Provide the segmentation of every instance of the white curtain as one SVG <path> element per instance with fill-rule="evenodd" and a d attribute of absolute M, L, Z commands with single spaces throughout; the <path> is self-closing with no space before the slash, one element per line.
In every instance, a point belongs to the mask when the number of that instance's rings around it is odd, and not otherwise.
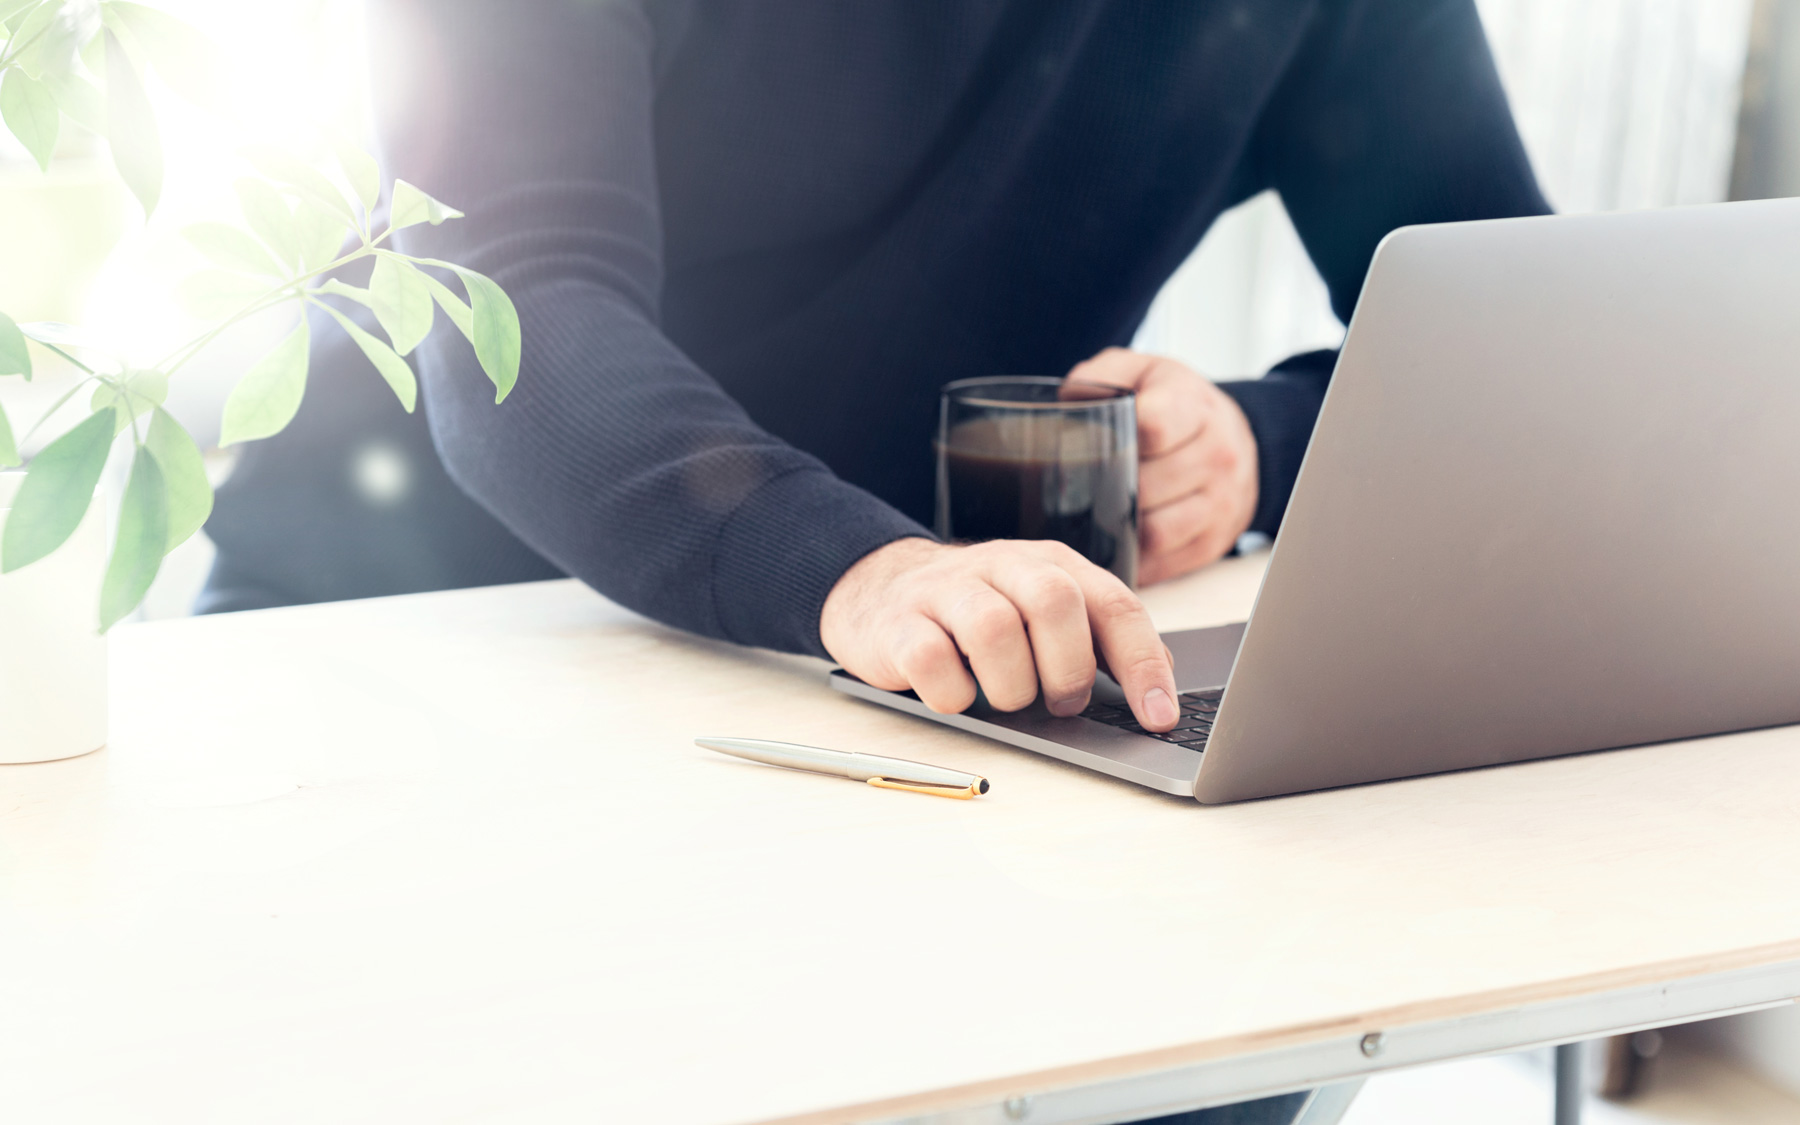
<path fill-rule="evenodd" d="M 1540 181 L 1559 212 L 1631 209 L 1719 201 L 1726 197 L 1753 0 L 1477 0 L 1516 119 Z M 1324 285 L 1313 270 L 1277 196 L 1266 193 L 1225 214 L 1159 295 L 1136 340 L 1138 348 L 1175 356 L 1216 377 L 1254 376 L 1290 354 L 1340 344 L 1344 330 L 1329 308 Z"/>

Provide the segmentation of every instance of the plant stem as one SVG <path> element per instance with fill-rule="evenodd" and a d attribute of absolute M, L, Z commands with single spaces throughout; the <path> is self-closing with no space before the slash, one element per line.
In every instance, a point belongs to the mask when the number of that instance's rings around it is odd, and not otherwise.
<path fill-rule="evenodd" d="M 42 341 L 33 341 L 54 352 L 90 376 L 97 376 L 97 372 L 70 354 L 55 345 L 46 343 Z"/>
<path fill-rule="evenodd" d="M 190 360 L 226 330 L 248 317 L 293 297 L 304 297 L 306 283 L 353 262 L 380 252 L 397 253 L 391 250 L 381 251 L 381 244 L 389 240 L 395 232 L 392 225 L 378 237 L 371 238 L 371 231 L 366 228 L 354 231 L 362 238 L 363 246 L 317 269 L 285 282 L 259 297 L 196 339 L 178 347 L 155 365 L 155 369 L 169 374 Z"/>
<path fill-rule="evenodd" d="M 102 378 L 90 372 L 89 377 L 81 380 L 46 411 L 18 442 L 19 447 L 23 447 L 47 421 L 91 381 Z"/>
<path fill-rule="evenodd" d="M 176 368 L 189 361 L 201 350 L 228 329 L 251 315 L 295 297 L 303 297 L 306 291 L 303 287 L 310 281 L 368 255 L 372 252 L 369 245 L 365 245 L 315 270 L 282 283 L 256 299 L 199 337 L 179 347 L 155 365 L 155 369 L 171 375 Z"/>
<path fill-rule="evenodd" d="M 260 296 L 198 337 L 178 347 L 154 365 L 154 369 L 170 374 L 231 327 L 248 317 L 298 295 L 293 289 L 293 283 L 289 282 Z"/>

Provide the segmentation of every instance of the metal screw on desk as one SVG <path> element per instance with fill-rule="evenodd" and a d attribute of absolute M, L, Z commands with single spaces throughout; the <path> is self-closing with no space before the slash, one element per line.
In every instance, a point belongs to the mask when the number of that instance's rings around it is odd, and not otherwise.
<path fill-rule="evenodd" d="M 1032 1102 L 1029 1097 L 1021 1096 L 1016 1096 L 1006 1100 L 1003 1105 L 1003 1109 L 1009 1120 L 1020 1121 L 1025 1119 L 1031 1114 Z"/>
<path fill-rule="evenodd" d="M 1371 1032 L 1363 1036 L 1360 1042 L 1360 1050 L 1366 1057 L 1373 1058 L 1378 1056 L 1384 1048 L 1384 1041 L 1383 1034 L 1379 1032 Z"/>

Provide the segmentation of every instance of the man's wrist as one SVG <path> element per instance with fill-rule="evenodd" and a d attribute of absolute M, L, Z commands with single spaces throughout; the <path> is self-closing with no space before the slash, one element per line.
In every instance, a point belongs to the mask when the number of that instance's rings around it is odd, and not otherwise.
<path fill-rule="evenodd" d="M 900 574 L 922 563 L 933 554 L 944 549 L 944 545 L 935 540 L 917 536 L 905 536 L 882 545 L 864 555 L 845 570 L 829 591 L 821 608 L 819 631 L 821 642 L 828 653 L 834 654 L 844 651 L 843 646 L 872 607 L 873 595 Z"/>
<path fill-rule="evenodd" d="M 1273 374 L 1263 379 L 1222 382 L 1217 385 L 1242 411 L 1254 440 L 1257 459 L 1257 503 L 1247 529 L 1273 536 L 1279 527 L 1322 402 L 1324 389 Z"/>

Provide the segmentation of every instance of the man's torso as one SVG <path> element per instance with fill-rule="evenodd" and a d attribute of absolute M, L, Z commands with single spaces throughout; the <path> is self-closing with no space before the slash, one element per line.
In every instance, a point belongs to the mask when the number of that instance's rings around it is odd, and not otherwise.
<path fill-rule="evenodd" d="M 1260 185 L 1244 157 L 1258 119 L 1315 14 L 1315 0 L 1194 0 L 1190 3 L 892 2 L 836 6 L 714 2 L 656 7 L 659 63 L 655 128 L 664 242 L 663 330 L 764 426 L 920 520 L 929 518 L 936 387 L 954 378 L 997 373 L 1058 374 L 1102 347 L 1128 342 L 1155 293 L 1221 211 Z"/>

